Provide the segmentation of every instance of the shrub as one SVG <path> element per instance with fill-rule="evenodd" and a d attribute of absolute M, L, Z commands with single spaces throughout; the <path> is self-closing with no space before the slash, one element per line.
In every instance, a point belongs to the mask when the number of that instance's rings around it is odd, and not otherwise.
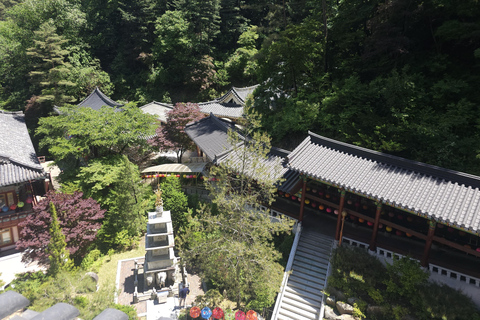
<path fill-rule="evenodd" d="M 133 306 L 129 306 L 117 304 L 113 305 L 113 308 L 117 309 L 127 314 L 129 318 L 129 320 L 136 320 L 138 319 L 136 310 L 135 309 Z"/>
<path fill-rule="evenodd" d="M 88 253 L 82 261 L 81 266 L 82 269 L 87 270 L 92 270 L 97 271 L 100 266 L 101 261 L 98 260 L 103 256 L 100 250 L 96 249 L 94 249 Z"/>

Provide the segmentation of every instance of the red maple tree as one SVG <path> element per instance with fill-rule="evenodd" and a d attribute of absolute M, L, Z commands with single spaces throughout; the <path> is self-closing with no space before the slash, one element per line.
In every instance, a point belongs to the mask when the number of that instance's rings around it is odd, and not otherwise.
<path fill-rule="evenodd" d="M 177 103 L 172 110 L 167 113 L 167 123 L 159 126 L 156 130 L 156 136 L 149 141 L 153 146 L 159 147 L 160 150 L 165 151 L 172 150 L 176 152 L 177 156 L 177 160 L 180 164 L 185 151 L 193 149 L 195 145 L 185 132 L 185 126 L 189 123 L 197 121 L 206 116 L 199 109 L 198 104 L 192 103 Z"/>
<path fill-rule="evenodd" d="M 49 259 L 46 250 L 50 240 L 49 227 L 52 220 L 50 209 L 50 203 L 52 202 L 56 209 L 62 232 L 65 236 L 66 244 L 72 258 L 77 262 L 84 257 L 89 246 L 95 239 L 98 231 L 102 224 L 100 219 L 103 219 L 105 210 L 101 209 L 97 201 L 91 198 L 83 199 L 83 193 L 77 191 L 73 194 L 57 193 L 51 191 L 46 194 L 46 198 L 42 200 L 33 208 L 34 214 L 27 217 L 27 219 L 18 225 L 21 227 L 20 238 L 16 245 L 18 250 L 25 251 L 21 260 L 25 262 L 34 261 L 38 261 L 39 264 L 48 264 Z"/>

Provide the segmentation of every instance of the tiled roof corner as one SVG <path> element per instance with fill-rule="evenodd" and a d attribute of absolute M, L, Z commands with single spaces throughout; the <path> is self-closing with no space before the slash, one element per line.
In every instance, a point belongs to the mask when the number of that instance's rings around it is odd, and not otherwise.
<path fill-rule="evenodd" d="M 95 89 L 88 97 L 78 104 L 78 106 L 91 108 L 95 110 L 100 110 L 102 106 L 106 106 L 118 109 L 122 106 L 124 105 L 121 104 L 116 102 L 108 97 L 97 87 Z"/>
<path fill-rule="evenodd" d="M 0 111 L 0 186 L 13 184 L 44 177 L 45 173 L 39 162 L 25 123 L 25 119 L 22 112 L 10 112 Z"/>

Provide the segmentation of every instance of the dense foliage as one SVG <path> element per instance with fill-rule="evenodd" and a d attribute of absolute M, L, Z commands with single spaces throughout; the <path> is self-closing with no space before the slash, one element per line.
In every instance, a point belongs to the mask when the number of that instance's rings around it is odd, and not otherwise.
<path fill-rule="evenodd" d="M 355 313 L 363 318 L 389 320 L 405 319 L 413 317 L 420 320 L 427 319 L 480 319 L 480 314 L 472 300 L 461 292 L 446 285 L 428 281 L 428 273 L 420 267 L 419 262 L 406 257 L 394 260 L 392 264 L 383 265 L 377 258 L 373 257 L 363 250 L 354 248 L 340 247 L 335 250 L 332 260 L 332 272 L 328 279 L 327 293 L 335 296 L 338 301 L 345 301 L 349 298 L 355 298 Z"/>
<path fill-rule="evenodd" d="M 180 182 L 180 178 L 173 176 L 169 176 L 161 183 L 160 187 L 162 191 L 162 197 L 164 209 L 171 211 L 171 215 L 174 232 L 177 235 L 184 231 L 182 230 L 187 227 L 189 214 L 188 211 L 188 198 L 182 190 Z"/>
<path fill-rule="evenodd" d="M 42 264 L 48 264 L 49 260 L 49 246 L 51 235 L 48 228 L 52 225 L 52 207 L 49 205 L 52 203 L 58 216 L 59 226 L 65 238 L 66 246 L 71 256 L 75 261 L 80 262 L 86 253 L 89 246 L 95 239 L 105 212 L 96 201 L 90 198 L 84 199 L 82 193 L 78 192 L 71 194 L 49 192 L 44 199 L 39 202 L 34 208 L 34 214 L 28 216 L 24 222 L 21 222 L 21 236 L 17 244 L 17 249 L 24 251 L 23 259 L 27 261 L 30 260 L 35 260 Z"/>
<path fill-rule="evenodd" d="M 370 0 L 289 0 L 281 1 L 259 0 L 142 0 L 129 3 L 124 1 L 24 0 L 20 1 L 1 1 L 0 13 L 0 107 L 9 110 L 27 110 L 29 124 L 34 127 L 38 117 L 45 116 L 55 104 L 78 103 L 97 85 L 114 99 L 146 103 L 154 100 L 163 102 L 204 101 L 217 97 L 230 87 L 259 84 L 256 107 L 263 115 L 263 126 L 272 136 L 275 143 L 290 149 L 309 130 L 337 139 L 416 160 L 478 174 L 480 146 L 478 118 L 480 99 L 476 91 L 480 78 L 480 7 L 477 0 Z"/>

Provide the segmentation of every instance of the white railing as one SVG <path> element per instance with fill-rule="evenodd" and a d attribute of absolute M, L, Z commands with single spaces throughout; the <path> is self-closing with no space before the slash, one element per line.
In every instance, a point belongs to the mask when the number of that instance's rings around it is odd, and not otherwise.
<path fill-rule="evenodd" d="M 431 274 L 436 274 L 444 277 L 438 278 L 444 281 L 446 280 L 456 280 L 463 283 L 473 285 L 480 288 L 480 279 L 455 271 L 433 264 L 429 264 L 428 270 L 429 270 Z M 348 238 L 344 237 L 343 242 L 355 247 L 366 249 L 369 253 L 374 254 L 383 258 L 391 260 L 396 259 L 400 259 L 404 256 L 389 250 L 377 247 L 375 251 L 368 250 L 369 245 L 365 243 Z"/>
<path fill-rule="evenodd" d="M 318 315 L 318 320 L 322 320 L 324 315 L 325 310 L 326 298 L 325 299 L 326 296 L 324 292 L 322 292 L 322 302 L 319 314 Z M 330 276 L 332 272 L 331 265 L 331 258 L 330 258 L 328 263 L 326 275 L 324 285 L 324 291 L 327 287 L 328 283 L 328 279 Z M 334 241 L 334 244 L 332 245 L 330 254 L 330 256 L 332 252 L 337 246 L 337 241 Z"/>
<path fill-rule="evenodd" d="M 292 268 L 293 262 L 300 237 L 302 229 L 301 221 L 297 223 L 296 230 L 294 241 L 290 253 L 286 268 L 285 269 L 284 275 L 281 286 L 280 291 L 277 297 L 274 310 L 272 314 L 272 320 L 276 320 L 284 294 L 285 289 L 287 284 L 289 275 Z"/>

